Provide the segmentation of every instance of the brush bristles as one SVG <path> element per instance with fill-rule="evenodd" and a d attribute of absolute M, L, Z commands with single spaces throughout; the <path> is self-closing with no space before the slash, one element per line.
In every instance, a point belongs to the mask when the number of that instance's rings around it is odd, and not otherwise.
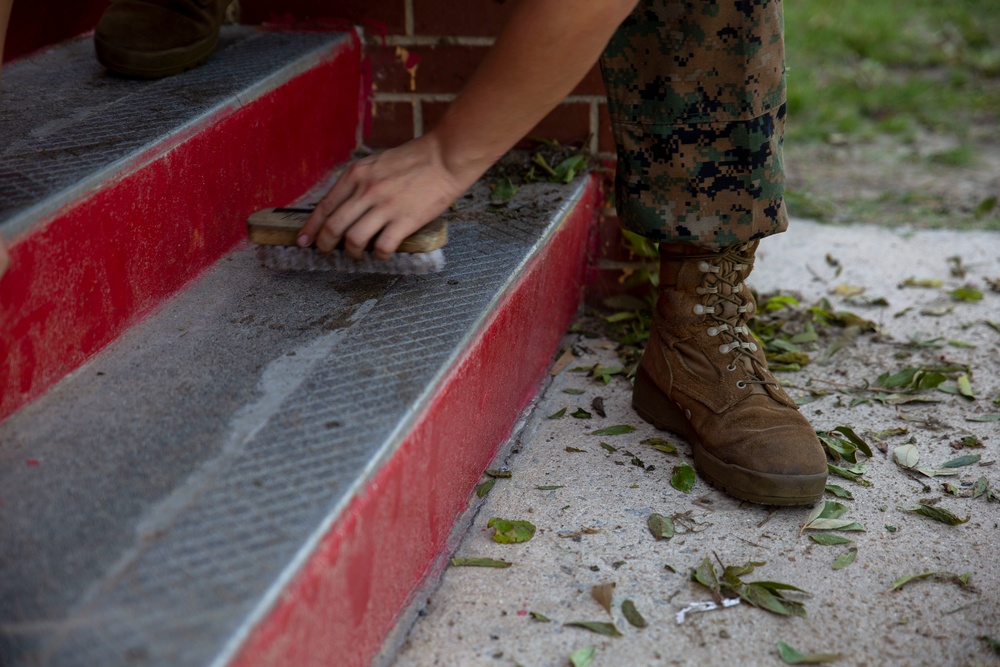
<path fill-rule="evenodd" d="M 330 253 L 321 253 L 313 248 L 302 248 L 291 246 L 278 246 L 260 245 L 257 251 L 257 257 L 265 267 L 278 270 L 309 271 L 336 271 L 352 273 L 403 274 L 423 274 L 441 271 L 445 266 L 444 252 L 440 249 L 425 253 L 397 253 L 387 260 L 376 260 L 368 252 L 360 259 L 353 259 L 340 249 Z"/>

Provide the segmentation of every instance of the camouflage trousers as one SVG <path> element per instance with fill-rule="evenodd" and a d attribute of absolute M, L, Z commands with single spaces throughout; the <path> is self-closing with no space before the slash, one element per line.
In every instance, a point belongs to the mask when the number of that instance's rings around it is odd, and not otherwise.
<path fill-rule="evenodd" d="M 788 223 L 783 199 L 784 175 L 781 148 L 785 115 L 785 88 L 782 5 L 780 0 L 642 0 L 613 36 L 600 60 L 617 147 L 616 206 L 623 226 L 656 242 L 688 243 L 714 250 L 784 231 Z"/>

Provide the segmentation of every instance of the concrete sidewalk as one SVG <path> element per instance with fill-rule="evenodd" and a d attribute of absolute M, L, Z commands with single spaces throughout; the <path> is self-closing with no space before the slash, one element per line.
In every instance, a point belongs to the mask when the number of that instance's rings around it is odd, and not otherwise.
<path fill-rule="evenodd" d="M 851 491 L 853 500 L 835 499 L 848 507 L 845 517 L 864 525 L 864 532 L 837 532 L 855 543 L 822 547 L 800 530 L 811 508 L 774 509 L 736 501 L 698 480 L 688 494 L 670 487 L 673 468 L 692 459 L 682 439 L 653 429 L 630 410 L 630 384 L 618 375 L 605 386 L 572 368 L 620 365 L 614 340 L 567 336 L 581 354 L 553 378 L 524 427 L 493 468 L 508 467 L 512 476 L 498 479 L 483 501 L 473 501 L 472 525 L 453 555 L 513 561 L 510 568 L 449 567 L 396 657 L 397 667 L 498 665 L 566 666 L 575 650 L 595 647 L 594 665 L 778 665 L 777 641 L 807 652 L 840 653 L 843 665 L 986 665 L 1000 662 L 983 635 L 1000 638 L 1000 504 L 971 494 L 981 476 L 1000 491 L 1000 421 L 967 421 L 1000 413 L 1000 332 L 986 322 L 1000 320 L 1000 294 L 990 291 L 982 278 L 1000 279 L 1000 235 L 986 232 L 910 231 L 831 226 L 797 220 L 789 232 L 764 242 L 750 284 L 761 293 L 795 291 L 806 305 L 826 296 L 836 310 L 848 310 L 879 324 L 883 332 L 854 338 L 825 365 L 815 362 L 798 371 L 778 374 L 795 398 L 825 392 L 801 409 L 819 431 L 849 425 L 875 450 L 861 484 L 831 476 L 829 481 Z M 765 562 L 743 580 L 769 580 L 795 585 L 812 594 L 803 600 L 807 617 L 782 617 L 747 604 L 689 616 L 679 625 L 674 615 L 690 602 L 711 600 L 710 592 L 690 580 L 690 572 L 706 557 L 726 565 Z M 920 395 L 941 401 L 889 405 L 869 400 L 871 392 L 850 390 L 903 367 L 952 363 L 969 364 L 976 401 L 934 390 Z M 980 454 L 982 459 L 949 477 L 929 477 L 902 470 L 893 460 L 892 450 L 913 438 L 924 464 L 935 467 L 962 454 Z M 487 523 L 493 517 L 530 520 L 538 529 L 533 539 L 520 544 L 497 544 Z M 955 527 L 907 511 L 921 500 L 971 520 Z M 890 590 L 899 577 L 937 571 L 972 573 L 966 588 L 945 577 L 916 580 L 895 591 Z M 646 522 L 653 512 L 674 518 L 678 533 L 670 540 L 655 541 Z M 563 624 L 578 621 L 614 622 L 623 637 L 607 637 Z M 886 299 L 888 306 L 866 306 L 837 292 L 838 285 L 865 287 L 864 297 Z M 615 582 L 611 617 L 590 595 L 593 585 Z M 947 292 L 968 283 L 985 292 L 981 302 L 955 301 Z M 620 608 L 630 598 L 649 624 L 643 630 L 628 624 Z M 641 442 L 655 436 L 677 444 L 678 455 L 668 455 Z M 596 429 L 622 424 L 635 426 L 634 432 L 621 435 L 590 435 Z M 938 288 L 898 287 L 906 278 L 943 280 Z M 973 434 L 985 447 L 959 450 L 951 445 Z M 857 547 L 856 561 L 834 571 L 834 560 Z M 960 257 L 965 277 L 951 275 L 949 257 Z M 594 415 L 589 420 L 570 416 L 579 407 Z M 596 398 L 603 399 L 605 418 L 592 407 Z M 943 490 L 947 482 L 959 489 L 957 498 Z M 889 429 L 907 429 L 903 434 L 874 436 Z M 566 407 L 563 418 L 549 418 Z"/>

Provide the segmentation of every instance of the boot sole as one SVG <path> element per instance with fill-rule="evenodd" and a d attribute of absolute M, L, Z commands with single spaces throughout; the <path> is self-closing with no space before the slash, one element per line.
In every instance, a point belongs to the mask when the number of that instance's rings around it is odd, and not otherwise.
<path fill-rule="evenodd" d="M 658 429 L 673 432 L 685 438 L 691 445 L 696 471 L 712 486 L 742 500 L 765 505 L 812 505 L 824 496 L 827 474 L 787 475 L 765 473 L 748 469 L 722 461 L 706 450 L 693 432 L 685 415 L 659 388 L 641 365 L 637 370 L 632 405 L 639 416 Z"/>
<path fill-rule="evenodd" d="M 213 54 L 218 42 L 218 32 L 215 35 L 188 47 L 154 52 L 144 52 L 122 49 L 106 42 L 96 35 L 94 41 L 97 59 L 108 70 L 119 75 L 132 78 L 155 79 L 176 75 L 202 64 Z"/>

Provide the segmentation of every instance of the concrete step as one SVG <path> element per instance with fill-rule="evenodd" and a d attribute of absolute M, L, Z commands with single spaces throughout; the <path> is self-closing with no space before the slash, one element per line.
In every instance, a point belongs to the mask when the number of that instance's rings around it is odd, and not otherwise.
<path fill-rule="evenodd" d="M 522 187 L 507 210 L 491 211 L 487 186 L 479 185 L 449 213 L 451 235 L 444 272 L 424 277 L 271 272 L 257 265 L 252 248 L 241 246 L 212 265 L 200 278 L 42 396 L 0 423 L 0 663 L 7 665 L 368 665 L 421 581 L 433 574 L 456 516 L 467 506 L 481 474 L 535 393 L 581 296 L 588 235 L 601 200 L 597 180 L 585 176 L 568 186 L 538 184 Z M 327 179 L 299 199 L 309 202 L 330 185 Z"/>
<path fill-rule="evenodd" d="M 12 267 L 0 284 L 0 421 L 46 390 L 206 268 L 243 238 L 245 214 L 275 201 L 291 200 L 348 156 L 356 146 L 362 77 L 359 39 L 354 34 L 270 32 L 236 26 L 224 28 L 219 49 L 205 65 L 179 76 L 152 82 L 115 79 L 96 63 L 90 38 L 76 39 L 4 67 L 0 130 L 0 231 L 11 245 Z"/>

